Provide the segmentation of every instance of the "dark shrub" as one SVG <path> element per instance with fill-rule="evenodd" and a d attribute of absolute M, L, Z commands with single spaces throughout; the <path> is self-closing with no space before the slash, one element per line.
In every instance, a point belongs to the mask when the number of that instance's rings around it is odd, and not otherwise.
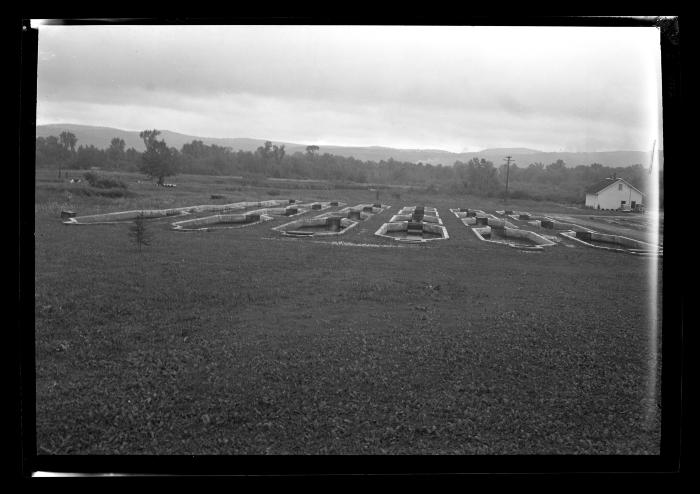
<path fill-rule="evenodd" d="M 83 178 L 91 185 L 99 178 L 98 175 L 92 172 L 88 172 L 84 173 Z"/>
<path fill-rule="evenodd" d="M 116 188 L 125 189 L 127 188 L 126 184 L 121 181 L 114 179 L 103 177 L 91 172 L 86 172 L 83 176 L 86 181 L 93 187 L 103 189 L 111 189 Z"/>

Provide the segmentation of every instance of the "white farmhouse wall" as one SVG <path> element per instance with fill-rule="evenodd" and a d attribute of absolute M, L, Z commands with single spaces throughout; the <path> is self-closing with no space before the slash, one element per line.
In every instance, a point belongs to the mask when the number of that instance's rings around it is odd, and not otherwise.
<path fill-rule="evenodd" d="M 586 194 L 586 206 L 603 209 L 618 209 L 621 205 L 621 201 L 626 201 L 625 206 L 631 207 L 631 203 L 639 204 L 643 204 L 643 195 L 623 182 L 617 182 L 604 189 L 597 194 Z M 622 190 L 620 190 L 619 184 L 622 184 Z"/>

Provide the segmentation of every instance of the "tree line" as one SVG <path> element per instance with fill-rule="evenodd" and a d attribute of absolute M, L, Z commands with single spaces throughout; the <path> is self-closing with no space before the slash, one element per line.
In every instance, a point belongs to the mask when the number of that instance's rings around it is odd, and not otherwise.
<path fill-rule="evenodd" d="M 587 186 L 615 173 L 643 191 L 648 187 L 648 170 L 640 164 L 622 168 L 607 167 L 597 163 L 568 168 L 562 160 L 546 165 L 542 163 L 531 163 L 526 166 L 511 164 L 508 170 L 505 164 L 497 167 L 489 160 L 473 158 L 467 162 L 456 161 L 453 166 L 448 166 L 398 161 L 391 158 L 379 161 L 362 161 L 354 158 L 322 153 L 318 146 L 307 146 L 305 152 L 287 153 L 283 145 L 278 146 L 269 141 L 252 152 L 205 144 L 199 139 L 185 144 L 179 149 L 168 146 L 164 140 L 158 138 L 160 131 L 155 130 L 143 130 L 140 134 L 146 149 L 142 152 L 133 148 L 125 149 L 124 139 L 114 137 L 107 149 L 79 145 L 74 134 L 63 131 L 59 136 L 39 137 L 36 142 L 36 167 L 58 167 L 59 178 L 62 169 L 89 169 L 95 167 L 102 169 L 145 173 L 162 185 L 164 178 L 178 173 L 301 179 L 311 179 L 364 184 L 393 184 L 423 186 L 438 190 L 465 192 L 486 196 L 504 196 L 507 179 L 510 197 L 578 202 L 582 200 Z"/>

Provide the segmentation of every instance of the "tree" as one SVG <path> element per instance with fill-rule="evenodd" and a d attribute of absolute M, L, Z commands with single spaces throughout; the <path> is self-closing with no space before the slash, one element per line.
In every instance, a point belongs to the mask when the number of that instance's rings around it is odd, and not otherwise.
<path fill-rule="evenodd" d="M 498 190 L 499 186 L 499 181 L 497 175 L 497 171 L 492 162 L 474 157 L 466 164 L 466 168 L 463 172 L 466 176 L 465 184 L 466 188 L 469 192 L 490 196 Z"/>
<path fill-rule="evenodd" d="M 129 227 L 129 235 L 138 247 L 140 253 L 143 245 L 150 246 L 151 238 L 151 232 L 147 230 L 145 221 L 144 217 L 141 212 L 134 221 L 134 224 Z"/>
<path fill-rule="evenodd" d="M 59 136 L 59 140 L 61 144 L 66 150 L 70 149 L 71 153 L 75 153 L 75 146 L 77 142 L 76 136 L 72 133 L 67 131 L 63 131 Z"/>
<path fill-rule="evenodd" d="M 75 146 L 77 142 L 76 136 L 70 132 L 64 130 L 59 136 L 59 142 L 67 153 L 70 149 L 70 153 L 72 156 L 75 152 Z M 59 166 L 58 177 L 61 178 L 61 163 L 59 160 Z"/>
<path fill-rule="evenodd" d="M 36 141 L 36 166 L 52 166 L 56 165 L 60 168 L 62 163 L 67 162 L 70 158 L 70 152 L 62 146 L 56 136 L 49 136 L 45 138 L 39 136 Z"/>
<path fill-rule="evenodd" d="M 560 159 L 553 163 L 550 164 L 545 167 L 546 173 L 545 177 L 548 182 L 555 184 L 561 184 L 564 180 L 566 176 L 567 172 L 566 166 L 563 160 Z"/>
<path fill-rule="evenodd" d="M 269 165 L 271 161 L 273 153 L 272 148 L 273 150 L 272 142 L 266 141 L 263 146 L 258 147 L 255 153 L 256 158 L 260 161 L 260 171 L 264 173 L 268 172 Z"/>
<path fill-rule="evenodd" d="M 161 133 L 156 129 L 140 131 L 139 137 L 143 139 L 146 149 L 142 156 L 140 168 L 140 171 L 151 178 L 156 178 L 159 185 L 163 185 L 164 177 L 176 175 L 177 171 L 173 153 L 173 149 L 169 148 L 164 140 L 157 140 L 157 136 Z"/>
<path fill-rule="evenodd" d="M 107 158 L 105 150 L 99 149 L 92 145 L 88 146 L 81 146 L 79 147 L 74 160 L 74 166 L 79 169 L 88 169 L 94 166 L 102 168 L 107 162 Z"/>
<path fill-rule="evenodd" d="M 125 142 L 122 138 L 114 137 L 111 141 L 110 146 L 108 150 L 108 155 L 110 159 L 114 162 L 118 162 L 124 159 L 125 155 Z"/>
<path fill-rule="evenodd" d="M 181 152 L 191 158 L 196 159 L 203 158 L 207 155 L 206 151 L 206 147 L 201 140 L 194 140 L 190 143 L 183 144 Z"/>
<path fill-rule="evenodd" d="M 273 147 L 272 156 L 276 165 L 280 165 L 285 155 L 285 149 L 284 145 L 279 146 L 275 145 Z"/>
<path fill-rule="evenodd" d="M 319 146 L 314 145 L 310 145 L 306 147 L 306 152 L 307 156 L 311 157 L 316 155 L 320 149 Z"/>
<path fill-rule="evenodd" d="M 532 163 L 527 167 L 523 171 L 523 176 L 524 180 L 531 183 L 539 181 L 541 176 L 544 174 L 544 164 L 540 162 Z"/>

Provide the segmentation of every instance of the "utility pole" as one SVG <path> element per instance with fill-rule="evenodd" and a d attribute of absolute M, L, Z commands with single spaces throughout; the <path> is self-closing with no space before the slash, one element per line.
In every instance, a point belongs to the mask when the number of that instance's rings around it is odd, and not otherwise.
<path fill-rule="evenodd" d="M 503 160 L 507 162 L 507 171 L 506 182 L 505 197 L 504 202 L 507 201 L 508 197 L 509 174 L 509 167 L 511 160 L 512 162 L 512 156 L 508 156 Z"/>

